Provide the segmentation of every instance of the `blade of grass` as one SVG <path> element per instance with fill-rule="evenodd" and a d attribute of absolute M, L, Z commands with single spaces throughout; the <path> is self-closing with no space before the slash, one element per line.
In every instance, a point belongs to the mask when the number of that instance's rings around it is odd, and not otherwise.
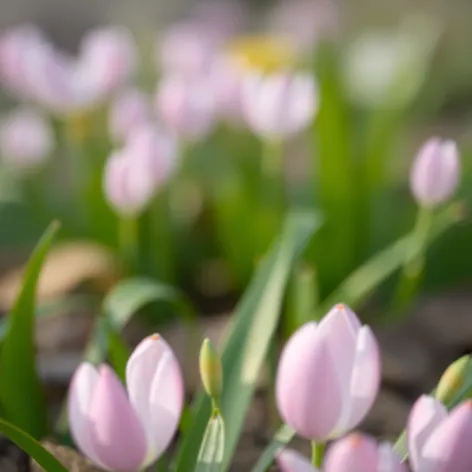
<path fill-rule="evenodd" d="M 297 212 L 288 218 L 281 238 L 276 241 L 271 250 L 261 263 L 251 284 L 236 310 L 231 330 L 224 347 L 221 351 L 225 383 L 221 399 L 221 407 L 226 425 L 226 448 L 222 471 L 227 471 L 236 447 L 250 402 L 256 386 L 257 379 L 278 323 L 283 294 L 289 275 L 297 257 L 313 234 L 320 227 L 321 221 L 318 215 L 311 213 L 301 213 Z M 194 409 L 195 421 L 181 443 L 177 456 L 175 468 L 176 472 L 188 472 L 194 470 L 199 449 L 211 411 L 210 400 L 204 395 L 200 394 L 196 400 Z"/>
<path fill-rule="evenodd" d="M 67 469 L 48 451 L 36 440 L 25 432 L 12 424 L 9 423 L 2 419 L 0 419 L 0 432 L 6 436 L 24 451 L 42 467 L 47 472 L 67 472 Z"/>
<path fill-rule="evenodd" d="M 35 305 L 36 289 L 43 264 L 60 226 L 58 222 L 53 222 L 48 228 L 34 250 L 26 268 L 22 287 L 10 314 L 10 320 L 7 332 L 4 339 L 0 359 L 0 399 L 5 417 L 8 421 L 16 425 L 35 438 L 40 438 L 47 432 L 47 421 L 46 408 L 43 391 L 36 370 L 35 341 Z"/>

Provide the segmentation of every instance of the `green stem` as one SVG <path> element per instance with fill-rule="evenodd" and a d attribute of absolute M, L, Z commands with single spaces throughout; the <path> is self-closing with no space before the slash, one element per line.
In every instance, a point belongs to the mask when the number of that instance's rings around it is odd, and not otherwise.
<path fill-rule="evenodd" d="M 119 248 L 122 259 L 127 269 L 131 272 L 137 271 L 138 266 L 138 220 L 132 217 L 124 217 L 119 220 Z"/>
<path fill-rule="evenodd" d="M 282 152 L 283 148 L 281 140 L 270 140 L 268 139 L 263 142 L 263 148 L 261 160 L 261 170 L 264 177 L 269 180 L 279 180 L 283 175 L 283 154 Z"/>
<path fill-rule="evenodd" d="M 312 444 L 312 464 L 316 467 L 318 468 L 322 466 L 323 458 L 325 450 L 326 445 L 323 443 L 317 443 L 313 441 Z"/>
<path fill-rule="evenodd" d="M 411 240 L 398 283 L 396 288 L 392 306 L 392 314 L 395 316 L 405 310 L 415 295 L 419 287 L 424 266 L 425 252 L 428 234 L 431 228 L 433 215 L 433 211 L 430 208 L 420 207 L 414 229 L 411 235 Z"/>

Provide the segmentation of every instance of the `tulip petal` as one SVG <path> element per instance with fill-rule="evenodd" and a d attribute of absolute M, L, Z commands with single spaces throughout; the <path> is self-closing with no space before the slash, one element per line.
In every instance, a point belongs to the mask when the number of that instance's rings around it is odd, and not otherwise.
<path fill-rule="evenodd" d="M 134 407 L 145 428 L 148 444 L 148 455 L 146 459 L 146 464 L 153 462 L 168 446 L 178 426 L 183 405 L 184 391 L 182 376 L 178 362 L 171 348 L 161 337 L 155 335 L 147 338 L 138 345 L 128 361 L 126 372 L 128 390 L 131 403 Z"/>
<path fill-rule="evenodd" d="M 400 458 L 393 449 L 391 444 L 387 442 L 379 444 L 378 451 L 378 465 L 377 472 L 406 472 L 406 468 L 404 464 L 402 464 Z"/>
<path fill-rule="evenodd" d="M 447 411 L 443 404 L 431 396 L 423 395 L 416 402 L 413 407 L 409 416 L 407 429 L 409 456 L 409 460 L 414 471 L 423 470 L 422 450 L 426 442 L 433 432 L 447 417 Z"/>
<path fill-rule="evenodd" d="M 307 459 L 299 453 L 293 450 L 289 449 L 284 449 L 276 456 L 277 464 L 281 472 L 318 472 L 318 469 L 313 466 L 308 459 Z"/>
<path fill-rule="evenodd" d="M 350 431 L 360 423 L 371 408 L 375 400 L 380 387 L 381 375 L 381 365 L 379 348 L 375 337 L 371 330 L 368 326 L 363 326 L 359 331 L 354 356 L 353 368 L 350 379 L 350 384 L 348 388 L 348 408 L 342 411 L 347 411 L 346 417 L 340 417 L 337 427 L 338 432 L 344 433 Z"/>
<path fill-rule="evenodd" d="M 282 352 L 279 363 L 276 382 L 276 396 L 278 408 L 281 416 L 300 436 L 313 440 L 323 440 L 328 437 L 335 425 L 341 408 L 341 395 L 338 382 L 333 372 L 335 368 L 325 339 L 319 335 L 316 323 L 310 322 L 298 329 L 290 339 Z"/>
<path fill-rule="evenodd" d="M 378 457 L 377 444 L 373 439 L 367 436 L 355 433 L 335 442 L 328 450 L 325 459 L 324 472 L 377 472 Z"/>
<path fill-rule="evenodd" d="M 321 321 L 318 328 L 319 332 L 319 336 L 324 337 L 329 348 L 329 352 L 335 368 L 335 373 L 339 386 L 339 390 L 342 395 L 342 410 L 338 419 L 337 431 L 342 424 L 339 422 L 346 422 L 350 412 L 351 397 L 350 396 L 350 384 L 353 368 L 355 358 L 354 354 L 356 350 L 357 335 L 360 328 L 360 323 L 354 313 L 346 306 L 342 304 L 338 304 L 331 309 Z"/>
<path fill-rule="evenodd" d="M 100 465 L 100 462 L 94 450 L 90 435 L 92 426 L 88 415 L 94 391 L 97 385 L 99 377 L 98 373 L 92 365 L 88 363 L 82 363 L 74 374 L 71 384 L 68 399 L 68 415 L 70 431 L 74 441 L 81 451 L 93 461 Z"/>
<path fill-rule="evenodd" d="M 146 455 L 147 447 L 145 433 L 126 395 L 124 388 L 113 371 L 107 366 L 101 366 L 99 373 L 99 377 L 89 410 L 89 416 L 92 424 L 90 432 L 95 451 L 99 459 L 107 468 L 119 472 L 127 472 L 139 470 Z"/>
<path fill-rule="evenodd" d="M 471 469 L 472 465 L 472 450 L 471 446 L 472 438 L 472 401 L 466 401 L 455 408 L 445 420 L 438 426 L 427 440 L 422 450 L 421 472 L 432 472 L 467 471 Z"/>

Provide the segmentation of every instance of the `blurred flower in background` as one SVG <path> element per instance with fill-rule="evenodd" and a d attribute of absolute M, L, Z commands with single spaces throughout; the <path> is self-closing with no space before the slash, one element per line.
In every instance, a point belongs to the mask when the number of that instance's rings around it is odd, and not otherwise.
<path fill-rule="evenodd" d="M 0 150 L 1 158 L 6 165 L 20 172 L 27 172 L 42 166 L 51 155 L 54 147 L 54 138 L 52 130 L 48 122 L 40 112 L 31 108 L 21 108 L 11 112 L 0 120 Z"/>
<path fill-rule="evenodd" d="M 433 52 L 441 31 L 439 23 L 434 19 L 427 16 L 421 16 L 413 15 L 404 20 L 397 30 L 373 31 L 365 33 L 348 46 L 345 53 L 344 74 L 346 88 L 352 100 L 360 105 L 368 107 L 401 107 L 413 100 L 419 91 L 425 79 L 430 56 Z"/>

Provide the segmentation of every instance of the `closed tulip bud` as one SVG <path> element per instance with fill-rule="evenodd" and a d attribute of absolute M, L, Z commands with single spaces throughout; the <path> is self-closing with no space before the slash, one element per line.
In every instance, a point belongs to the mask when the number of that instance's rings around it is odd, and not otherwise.
<path fill-rule="evenodd" d="M 175 167 L 176 150 L 174 141 L 150 125 L 141 128 L 136 131 L 122 150 L 114 152 L 106 163 L 104 173 L 104 187 L 105 195 L 110 204 L 120 215 L 130 217 L 138 215 L 150 202 L 156 192 L 168 179 Z"/>
<path fill-rule="evenodd" d="M 409 459 L 413 472 L 419 472 L 432 471 L 436 472 L 467 471 L 472 470 L 472 449 L 470 445 L 472 441 L 472 401 L 467 401 L 455 407 L 449 414 L 443 404 L 431 396 L 424 395 L 417 400 L 410 413 L 407 428 Z"/>
<path fill-rule="evenodd" d="M 284 449 L 278 454 L 276 458 L 278 466 L 281 472 L 319 472 L 317 468 L 312 465 L 310 461 L 296 451 L 289 449 Z"/>
<path fill-rule="evenodd" d="M 111 104 L 109 115 L 109 125 L 110 133 L 115 140 L 124 142 L 135 130 L 150 122 L 152 117 L 151 99 L 139 90 L 133 89 L 128 89 L 118 96 Z"/>
<path fill-rule="evenodd" d="M 348 436 L 335 442 L 328 450 L 325 459 L 323 471 L 328 472 L 406 472 L 405 466 L 401 463 L 401 459 L 394 451 L 389 443 L 385 443 L 378 445 L 374 439 L 368 436 L 357 433 L 353 433 Z"/>
<path fill-rule="evenodd" d="M 158 459 L 167 448 L 177 428 L 181 415 L 184 393 L 181 371 L 173 351 L 163 339 L 156 335 L 147 338 L 138 345 L 129 359 L 126 368 L 126 379 L 128 395 L 113 370 L 104 364 L 97 369 L 88 363 L 83 363 L 76 372 L 71 383 L 68 402 L 68 411 L 70 430 L 75 442 L 82 452 L 98 466 L 105 469 L 123 472 L 143 470 Z"/>
<path fill-rule="evenodd" d="M 260 136 L 270 139 L 279 139 L 292 137 L 305 129 L 312 122 L 318 107 L 318 99 L 314 78 L 307 74 L 300 74 L 289 72 L 280 72 L 266 75 L 255 73 L 249 73 L 245 79 L 242 95 L 243 114 L 247 125 L 251 131 Z"/>
<path fill-rule="evenodd" d="M 443 140 L 436 138 L 432 138 L 425 143 L 418 153 L 412 168 L 410 177 L 412 193 L 420 205 L 427 207 L 433 207 L 445 202 L 452 196 L 458 184 L 460 169 L 459 155 L 456 144 L 452 141 Z"/>
<path fill-rule="evenodd" d="M 444 404 L 448 404 L 454 400 L 464 389 L 466 380 L 471 366 L 470 356 L 466 355 L 457 360 L 449 366 L 443 374 L 439 382 L 435 393 L 435 397 Z"/>
<path fill-rule="evenodd" d="M 200 353 L 200 373 L 203 385 L 208 395 L 217 400 L 221 394 L 223 378 L 221 360 L 218 354 L 214 348 L 210 340 L 208 338 L 204 340 Z"/>
<path fill-rule="evenodd" d="M 129 83 L 136 69 L 137 56 L 136 47 L 132 35 L 126 28 L 114 27 L 109 27 L 91 31 L 84 38 L 81 45 L 79 60 L 77 66 L 77 75 L 76 80 L 86 89 L 89 100 L 96 99 L 102 99 L 119 88 Z"/>
<path fill-rule="evenodd" d="M 361 326 L 359 319 L 347 306 L 339 304 L 335 306 L 319 323 L 313 322 L 306 323 L 294 333 L 287 343 L 281 355 L 278 367 L 276 382 L 276 397 L 279 412 L 284 421 L 301 436 L 312 441 L 321 442 L 340 436 L 353 429 L 363 419 L 370 409 L 378 393 L 380 382 L 380 358 L 378 344 L 370 328 L 366 326 Z"/>
<path fill-rule="evenodd" d="M 11 113 L 0 122 L 0 148 L 1 158 L 12 168 L 21 171 L 28 171 L 39 167 L 44 164 L 49 157 L 53 149 L 54 138 L 50 125 L 42 115 L 32 109 L 21 108 Z"/>
<path fill-rule="evenodd" d="M 173 74 L 165 76 L 159 85 L 156 97 L 156 110 L 163 124 L 173 133 L 180 138 L 192 141 L 202 139 L 211 132 L 216 120 L 216 110 L 214 94 L 209 81 L 201 78 L 191 78 Z"/>

